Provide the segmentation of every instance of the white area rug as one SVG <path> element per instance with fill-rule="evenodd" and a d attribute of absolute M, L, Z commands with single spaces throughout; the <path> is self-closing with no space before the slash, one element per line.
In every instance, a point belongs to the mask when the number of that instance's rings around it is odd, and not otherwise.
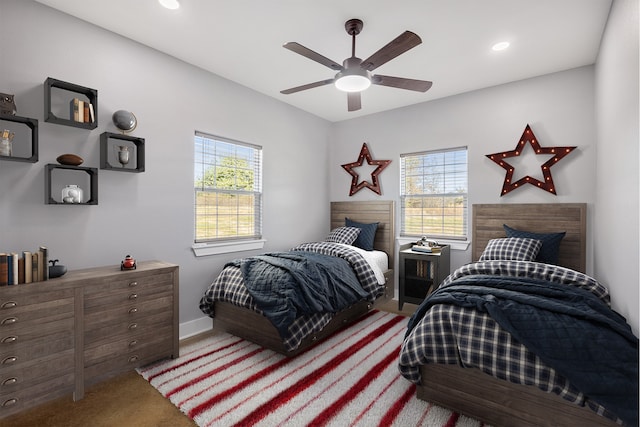
<path fill-rule="evenodd" d="M 408 318 L 389 313 L 374 311 L 354 325 L 336 334 L 308 351 L 293 358 L 286 357 L 229 334 L 218 334 L 184 349 L 180 358 L 159 363 L 137 370 L 142 376 L 201 427 L 226 426 L 396 426 L 478 427 L 484 424 L 415 398 L 415 386 L 400 375 L 397 368 L 398 355 Z"/>

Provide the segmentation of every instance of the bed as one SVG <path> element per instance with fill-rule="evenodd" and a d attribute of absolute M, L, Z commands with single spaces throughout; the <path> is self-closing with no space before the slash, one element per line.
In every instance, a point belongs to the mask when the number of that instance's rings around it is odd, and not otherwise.
<path fill-rule="evenodd" d="M 638 381 L 638 342 L 623 318 L 607 308 L 608 291 L 594 279 L 582 274 L 586 265 L 586 204 L 491 204 L 473 206 L 472 263 L 455 270 L 441 285 L 433 295 L 434 301 L 424 301 L 411 319 L 399 361 L 399 368 L 403 376 L 417 384 L 417 397 L 496 426 L 610 426 L 618 424 L 637 425 Z M 562 295 L 574 292 L 588 301 L 595 300 L 594 307 L 623 325 L 619 326 L 625 339 L 614 333 L 615 339 L 623 348 L 620 352 L 622 363 L 632 373 L 623 377 L 620 387 L 608 377 L 599 380 L 617 391 L 629 390 L 614 406 L 600 405 L 580 392 L 578 388 L 522 345 L 514 335 L 530 344 L 530 331 L 526 331 L 531 317 L 527 311 L 524 322 L 516 316 L 508 319 L 514 324 L 505 328 L 491 317 L 472 308 L 455 306 L 463 300 L 482 305 L 487 299 L 502 298 L 502 292 L 512 292 L 511 286 L 523 281 L 527 293 L 532 285 L 545 289 L 537 281 L 541 277 L 529 278 L 529 270 L 551 281 L 561 281 L 562 285 L 554 285 Z M 503 255 L 491 258 L 492 250 L 508 243 L 527 243 L 535 253 L 540 250 L 535 239 L 521 239 L 530 232 L 551 236 L 564 231 L 556 261 L 562 267 L 538 262 L 497 260 Z M 496 279 L 498 289 L 484 290 L 484 280 L 494 280 L 494 274 L 514 274 Z M 557 347 L 555 341 L 548 341 L 551 354 L 568 340 L 565 336 Z M 506 239 L 504 224 L 511 228 L 510 236 L 518 240 Z M 606 347 L 595 345 L 594 355 Z M 588 371 L 584 376 L 586 381 L 594 373 Z M 479 325 L 471 334 L 467 333 L 473 325 Z M 455 336 L 452 343 L 448 341 L 447 336 Z M 495 358 L 495 353 L 502 353 L 502 357 Z M 506 330 L 513 327 L 513 335 Z M 451 312 L 447 304 L 454 305 Z M 554 329 L 560 331 L 555 322 Z"/>
<path fill-rule="evenodd" d="M 393 295 L 393 271 L 395 247 L 394 217 L 395 210 L 393 201 L 347 201 L 331 203 L 329 233 L 346 226 L 360 225 L 367 229 L 364 225 L 377 223 L 373 240 L 373 251 L 364 251 L 377 256 L 382 255 L 385 260 L 381 267 L 382 279 L 376 274 L 379 280 L 379 288 L 369 297 L 357 300 L 345 308 L 334 313 L 295 318 L 294 324 L 283 336 L 281 324 L 268 319 L 263 311 L 256 308 L 256 300 L 245 290 L 227 290 L 241 281 L 245 285 L 245 278 L 238 267 L 239 263 L 245 263 L 245 273 L 251 275 L 246 266 L 253 262 L 252 257 L 233 261 L 231 265 L 227 265 L 206 291 L 200 302 L 200 309 L 206 314 L 213 318 L 213 330 L 227 332 L 288 356 L 294 356 L 314 345 L 337 330 L 343 328 L 379 305 L 389 300 Z M 328 250 L 331 255 L 343 250 L 337 244 L 321 242 L 311 242 L 296 246 L 295 250 L 310 251 L 320 250 L 326 255 Z M 223 297 L 237 292 L 232 298 Z M 346 247 L 347 252 L 354 248 Z"/>

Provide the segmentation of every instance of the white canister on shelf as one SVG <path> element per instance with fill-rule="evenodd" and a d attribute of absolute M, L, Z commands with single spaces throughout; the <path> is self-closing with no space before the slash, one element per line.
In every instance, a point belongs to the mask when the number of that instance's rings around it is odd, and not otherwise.
<path fill-rule="evenodd" d="M 83 190 L 77 185 L 71 184 L 65 186 L 62 190 L 62 201 L 65 203 L 83 203 Z"/>

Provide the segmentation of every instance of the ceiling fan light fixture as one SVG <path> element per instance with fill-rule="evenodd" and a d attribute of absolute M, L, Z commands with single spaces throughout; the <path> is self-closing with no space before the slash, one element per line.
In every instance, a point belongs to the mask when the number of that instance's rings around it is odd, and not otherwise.
<path fill-rule="evenodd" d="M 371 80 L 367 77 L 362 75 L 356 74 L 350 75 L 344 75 L 340 76 L 336 79 L 334 84 L 336 88 L 342 91 L 349 92 L 359 92 L 367 89 L 371 84 Z"/>
<path fill-rule="evenodd" d="M 179 8 L 180 4 L 178 0 L 158 0 L 160 4 L 164 7 L 168 9 L 174 10 Z"/>

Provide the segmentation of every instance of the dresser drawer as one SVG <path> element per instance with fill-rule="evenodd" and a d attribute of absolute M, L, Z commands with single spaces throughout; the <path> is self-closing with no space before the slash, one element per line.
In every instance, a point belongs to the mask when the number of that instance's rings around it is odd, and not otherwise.
<path fill-rule="evenodd" d="M 95 343 L 112 339 L 122 336 L 129 337 L 133 337 L 140 334 L 151 333 L 165 326 L 171 326 L 173 323 L 173 314 L 171 310 L 164 309 L 159 312 L 129 320 L 123 322 L 122 319 L 111 326 L 88 329 L 85 329 L 84 340 L 86 346 L 91 346 Z"/>
<path fill-rule="evenodd" d="M 15 318 L 19 320 L 44 321 L 48 320 L 51 316 L 55 316 L 63 313 L 73 315 L 74 305 L 74 289 L 48 290 L 46 285 L 21 285 L 0 289 L 0 326 L 7 323 L 6 319 Z"/>
<path fill-rule="evenodd" d="M 75 365 L 75 356 L 73 348 L 64 351 L 55 353 L 38 359 L 30 359 L 20 358 L 13 356 L 5 357 L 0 364 L 0 398 L 16 392 L 17 390 L 44 382 L 55 376 L 73 373 Z"/>
<path fill-rule="evenodd" d="M 157 284 L 144 286 L 128 287 L 111 292 L 107 294 L 102 293 L 89 295 L 85 297 L 84 306 L 85 313 L 90 313 L 99 311 L 126 304 L 134 303 L 164 296 L 173 295 L 173 283 L 162 282 Z"/>
<path fill-rule="evenodd" d="M 84 290 L 85 300 L 107 296 L 120 290 L 135 289 L 141 289 L 155 286 L 159 284 L 174 284 L 174 274 L 171 272 L 161 273 L 149 271 L 147 272 L 123 272 L 123 277 L 112 276 L 104 281 L 101 280 L 91 284 L 91 286 L 85 286 Z"/>
<path fill-rule="evenodd" d="M 108 327 L 116 327 L 117 325 L 128 324 L 135 322 L 147 316 L 165 312 L 169 312 L 173 313 L 173 294 L 157 298 L 144 301 L 138 301 L 120 305 L 106 307 L 100 311 L 95 310 L 85 314 L 84 318 L 85 328 L 85 333 L 92 333 L 93 330 Z"/>
<path fill-rule="evenodd" d="M 74 317 L 54 321 L 38 325 L 38 324 L 23 328 L 15 329 L 6 333 L 2 329 L 2 335 L 0 335 L 0 362 L 9 357 L 17 357 L 20 362 L 26 360 L 33 360 L 51 354 L 73 348 L 74 346 Z"/>
<path fill-rule="evenodd" d="M 0 394 L 0 418 L 19 412 L 22 410 L 35 406 L 55 398 L 73 393 L 74 381 L 74 372 L 68 373 L 62 373 L 51 378 L 29 387 L 23 387 L 11 392 L 4 394 Z"/>
<path fill-rule="evenodd" d="M 111 340 L 107 341 L 98 342 L 91 346 L 85 347 L 84 358 L 85 356 L 85 367 L 92 365 L 117 356 L 131 354 L 155 346 L 164 342 L 171 342 L 173 329 L 172 325 L 165 325 L 145 331 Z"/>

